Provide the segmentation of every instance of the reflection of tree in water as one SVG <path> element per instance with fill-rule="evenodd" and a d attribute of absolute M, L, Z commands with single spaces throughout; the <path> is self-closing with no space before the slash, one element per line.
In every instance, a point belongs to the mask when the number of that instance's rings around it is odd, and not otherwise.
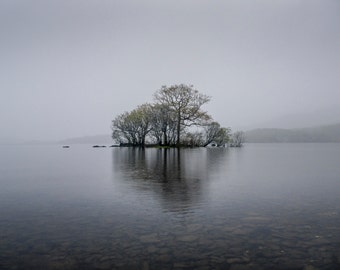
<path fill-rule="evenodd" d="M 189 211 L 199 205 L 204 196 L 204 190 L 208 183 L 210 173 L 215 170 L 223 164 L 225 167 L 226 149 L 166 149 L 121 148 L 113 150 L 113 159 L 114 169 L 119 171 L 122 175 L 123 180 L 133 182 L 133 186 L 139 189 L 152 192 L 151 196 L 159 197 L 165 210 L 178 212 Z"/>

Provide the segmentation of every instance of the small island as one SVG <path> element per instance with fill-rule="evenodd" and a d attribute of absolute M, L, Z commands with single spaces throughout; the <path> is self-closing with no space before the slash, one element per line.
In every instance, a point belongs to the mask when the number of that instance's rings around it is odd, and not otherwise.
<path fill-rule="evenodd" d="M 232 133 L 231 128 L 223 127 L 201 108 L 210 101 L 211 97 L 201 93 L 191 85 L 179 84 L 180 85 L 164 86 L 155 93 L 153 102 L 140 105 L 135 109 L 129 112 L 125 112 L 117 116 L 112 122 L 112 137 L 116 143 L 122 146 L 135 146 L 142 147 L 147 146 L 170 147 L 223 147 L 227 146 L 238 147 L 242 147 L 244 140 L 244 136 L 242 130 Z"/>

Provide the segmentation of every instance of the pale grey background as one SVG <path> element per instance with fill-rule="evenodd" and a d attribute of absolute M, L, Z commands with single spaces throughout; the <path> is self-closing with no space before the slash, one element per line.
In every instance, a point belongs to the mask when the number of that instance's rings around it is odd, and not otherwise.
<path fill-rule="evenodd" d="M 183 83 L 192 84 L 200 91 L 213 97 L 211 101 L 205 108 L 220 123 L 233 129 L 247 129 L 255 127 L 286 127 L 307 126 L 340 122 L 340 1 L 336 0 L 237 0 L 233 1 L 191 0 L 123 0 L 119 1 L 99 0 L 18 1 L 12 0 L 1 0 L 0 5 L 0 118 L 1 128 L 0 141 L 31 140 L 56 140 L 70 137 L 110 133 L 111 121 L 116 115 L 134 108 L 141 103 L 152 101 L 152 94 L 163 85 Z"/>

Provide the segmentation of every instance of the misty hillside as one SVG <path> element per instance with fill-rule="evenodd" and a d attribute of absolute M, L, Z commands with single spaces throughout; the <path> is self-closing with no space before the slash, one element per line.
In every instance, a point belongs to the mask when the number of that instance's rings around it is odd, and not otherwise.
<path fill-rule="evenodd" d="M 106 144 L 112 144 L 113 142 L 112 138 L 110 134 L 106 134 L 102 135 L 86 136 L 81 137 L 71 138 L 60 141 L 57 143 L 64 144 Z"/>
<path fill-rule="evenodd" d="M 257 123 L 253 127 L 248 129 L 254 129 L 259 127 L 266 128 L 292 129 L 307 128 L 324 126 L 328 125 L 332 125 L 336 123 L 340 123 L 340 106 L 329 106 L 329 107 L 318 109 L 320 110 L 311 111 L 307 110 L 304 112 L 289 114 L 289 113 L 278 117 L 274 117 L 273 119 L 263 122 Z"/>
<path fill-rule="evenodd" d="M 340 123 L 338 124 L 308 128 L 290 129 L 273 129 L 269 128 L 263 129 L 256 129 L 245 132 L 246 142 L 257 143 L 282 143 L 289 142 L 287 143 L 310 142 L 340 142 Z"/>

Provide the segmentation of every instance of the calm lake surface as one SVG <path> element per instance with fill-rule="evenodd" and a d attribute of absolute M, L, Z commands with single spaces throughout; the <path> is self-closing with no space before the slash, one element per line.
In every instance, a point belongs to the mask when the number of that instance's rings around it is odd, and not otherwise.
<path fill-rule="evenodd" d="M 148 149 L 116 148 L 93 148 L 88 145 L 75 145 L 66 150 L 59 146 L 0 146 L 0 269 L 215 269 L 340 269 L 340 144 L 247 144 L 243 148 L 217 149 Z"/>

